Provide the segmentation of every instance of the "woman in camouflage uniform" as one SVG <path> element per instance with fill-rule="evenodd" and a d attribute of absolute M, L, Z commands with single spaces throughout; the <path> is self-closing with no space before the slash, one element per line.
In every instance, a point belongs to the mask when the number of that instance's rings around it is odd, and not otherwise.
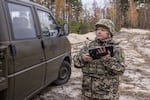
<path fill-rule="evenodd" d="M 119 83 L 119 76 L 122 75 L 125 69 L 125 67 L 123 53 L 122 49 L 118 46 L 118 43 L 115 43 L 112 39 L 115 28 L 113 23 L 111 20 L 107 19 L 101 19 L 96 23 L 95 28 L 96 37 L 94 41 L 92 41 L 87 45 L 84 46 L 77 55 L 74 56 L 74 63 L 75 67 L 82 68 L 83 76 L 82 91 L 83 99 L 81 100 L 119 100 L 119 95 L 118 91 Z M 109 50 L 107 51 L 107 55 L 104 56 L 98 59 L 93 59 L 89 54 L 89 49 L 98 47 L 102 46 L 105 47 L 109 45 L 112 45 L 113 47 L 113 56 L 111 56 L 111 54 Z M 102 49 L 99 50 L 99 54 L 107 50 Z"/>

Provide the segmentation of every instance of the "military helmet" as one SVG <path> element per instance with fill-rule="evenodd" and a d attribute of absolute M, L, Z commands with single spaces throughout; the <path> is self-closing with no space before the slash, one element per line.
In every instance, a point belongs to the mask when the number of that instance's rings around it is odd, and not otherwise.
<path fill-rule="evenodd" d="M 112 37 L 115 31 L 115 26 L 113 22 L 111 20 L 107 19 L 100 19 L 96 24 L 95 26 L 96 28 L 100 26 L 103 26 L 108 28 L 110 32 L 111 37 Z"/>

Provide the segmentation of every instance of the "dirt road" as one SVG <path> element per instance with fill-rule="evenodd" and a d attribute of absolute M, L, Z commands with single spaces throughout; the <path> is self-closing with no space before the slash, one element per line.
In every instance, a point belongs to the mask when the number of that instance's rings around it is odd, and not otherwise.
<path fill-rule="evenodd" d="M 121 81 L 120 87 L 121 95 L 120 100 L 150 100 L 150 61 L 150 47 L 149 42 L 150 44 L 150 38 L 148 34 L 134 33 L 125 33 L 116 37 L 115 38 L 122 40 L 122 41 L 120 45 L 125 51 L 126 61 L 127 67 L 125 72 L 122 78 L 122 83 Z"/>
<path fill-rule="evenodd" d="M 150 35 L 149 35 L 146 33 L 142 34 L 144 33 L 125 32 L 120 32 L 119 35 L 116 35 L 114 40 L 121 41 L 120 45 L 125 51 L 126 64 L 127 64 L 126 70 L 124 74 L 123 75 L 122 80 L 120 86 L 120 91 L 121 93 L 120 100 L 150 100 L 150 54 Z M 68 83 L 61 86 L 52 86 L 52 85 L 47 87 L 38 94 L 31 99 L 32 100 L 81 100 L 81 90 L 82 78 L 82 74 L 81 69 L 77 69 L 72 66 L 72 73 L 71 78 Z M 88 34 L 83 36 L 73 35 L 68 36 L 68 37 L 72 44 L 72 56 L 80 49 L 85 42 L 84 43 L 86 37 L 92 37 L 93 35 L 92 34 L 94 33 L 90 33 Z M 78 41 L 78 37 L 80 38 Z"/>

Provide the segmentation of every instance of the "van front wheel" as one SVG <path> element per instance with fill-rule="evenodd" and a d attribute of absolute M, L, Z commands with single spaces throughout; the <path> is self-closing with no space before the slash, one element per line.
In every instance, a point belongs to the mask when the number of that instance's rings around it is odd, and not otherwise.
<path fill-rule="evenodd" d="M 66 61 L 64 61 L 61 66 L 59 70 L 59 73 L 58 78 L 54 83 L 57 85 L 66 84 L 64 83 L 68 82 L 69 78 L 70 80 L 71 72 L 71 68 L 70 64 Z"/>

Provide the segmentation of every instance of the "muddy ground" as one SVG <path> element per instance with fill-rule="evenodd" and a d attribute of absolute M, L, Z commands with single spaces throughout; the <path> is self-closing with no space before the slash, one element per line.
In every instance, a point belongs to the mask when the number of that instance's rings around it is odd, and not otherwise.
<path fill-rule="evenodd" d="M 120 42 L 120 46 L 124 49 L 126 61 L 125 62 L 127 66 L 125 72 L 121 78 L 122 79 L 120 83 L 120 100 L 150 100 L 150 32 L 148 31 L 139 30 L 135 30 L 123 29 L 123 30 L 115 35 L 115 40 Z M 81 90 L 82 78 L 82 74 L 81 69 L 74 68 L 73 63 L 72 64 L 72 73 L 71 78 L 68 83 L 64 84 L 65 85 L 57 86 L 51 85 L 42 90 L 41 92 L 34 96 L 31 100 L 81 100 Z M 86 41 L 90 41 L 86 39 L 87 37 L 91 40 L 94 39 L 94 33 L 89 33 L 85 35 L 81 35 L 71 34 L 68 37 L 72 45 L 72 56 L 75 55 L 85 42 Z"/>

